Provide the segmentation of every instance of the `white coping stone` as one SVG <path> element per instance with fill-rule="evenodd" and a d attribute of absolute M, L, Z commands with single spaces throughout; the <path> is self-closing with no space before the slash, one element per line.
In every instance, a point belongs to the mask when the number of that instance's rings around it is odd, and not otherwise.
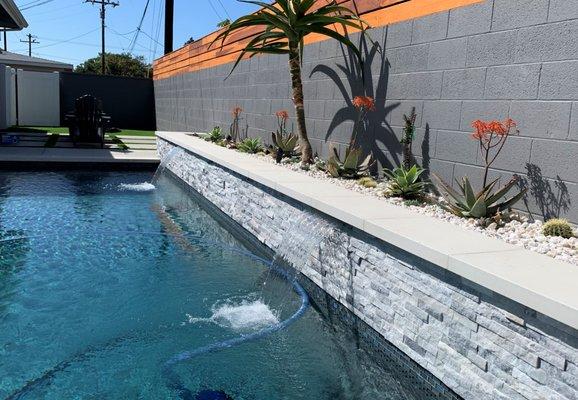
<path fill-rule="evenodd" d="M 279 192 L 380 239 L 537 311 L 578 330 L 578 267 L 507 243 L 497 239 L 487 237 L 440 220 L 385 203 L 371 197 L 360 194 L 294 171 L 259 160 L 244 154 L 209 143 L 184 132 L 156 132 L 157 136 L 263 185 Z"/>

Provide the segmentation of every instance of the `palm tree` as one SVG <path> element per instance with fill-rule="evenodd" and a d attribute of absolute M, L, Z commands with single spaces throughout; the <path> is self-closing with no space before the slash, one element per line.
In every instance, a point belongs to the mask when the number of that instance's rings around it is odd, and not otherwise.
<path fill-rule="evenodd" d="M 311 33 L 320 34 L 337 40 L 351 49 L 357 56 L 361 63 L 361 52 L 350 40 L 347 36 L 331 29 L 330 25 L 340 25 L 345 33 L 348 26 L 363 31 L 368 26 L 354 12 L 347 8 L 339 5 L 333 0 L 319 7 L 316 0 L 278 0 L 273 4 L 249 0 L 238 0 L 238 1 L 257 5 L 262 8 L 256 13 L 244 16 L 231 23 L 226 29 L 217 36 L 213 42 L 220 40 L 222 46 L 230 33 L 249 27 L 261 26 L 264 30 L 252 38 L 241 52 L 231 71 L 232 72 L 247 53 L 251 57 L 258 54 L 289 54 L 289 68 L 292 82 L 293 96 L 299 132 L 303 164 L 310 164 L 313 160 L 312 148 L 308 138 L 305 120 L 304 99 L 301 67 L 303 59 L 304 38 Z"/>

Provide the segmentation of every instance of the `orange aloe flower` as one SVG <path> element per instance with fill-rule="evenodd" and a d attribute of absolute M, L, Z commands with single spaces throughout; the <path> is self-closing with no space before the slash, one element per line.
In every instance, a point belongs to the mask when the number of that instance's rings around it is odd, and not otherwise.
<path fill-rule="evenodd" d="M 362 109 L 364 109 L 368 111 L 375 111 L 375 102 L 373 98 L 369 96 L 355 96 L 353 100 L 353 104 L 355 108 Z"/>
<path fill-rule="evenodd" d="M 288 112 L 284 110 L 279 110 L 281 111 L 277 111 L 275 114 L 277 117 L 283 120 L 287 120 L 289 117 L 289 116 Z"/>

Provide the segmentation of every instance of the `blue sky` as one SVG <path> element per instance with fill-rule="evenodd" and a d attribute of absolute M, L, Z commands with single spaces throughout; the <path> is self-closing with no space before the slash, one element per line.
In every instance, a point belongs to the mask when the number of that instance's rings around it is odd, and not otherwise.
<path fill-rule="evenodd" d="M 100 25 L 99 6 L 86 3 L 82 0 L 15 0 L 30 26 L 22 32 L 8 32 L 8 50 L 24 54 L 28 52 L 28 44 L 18 42 L 25 39 L 28 33 L 35 35 L 40 44 L 33 45 L 33 56 L 52 59 L 74 64 L 78 64 L 88 58 L 96 56 L 100 50 Z M 135 45 L 130 46 L 134 39 L 136 29 L 141 19 L 147 0 L 115 0 L 121 3 L 117 8 L 107 7 L 107 52 L 120 52 L 132 50 L 133 54 L 142 55 L 149 61 L 162 55 L 163 47 L 163 20 L 159 12 L 164 12 L 164 0 L 149 0 L 149 6 Z M 246 13 L 254 11 L 257 7 L 232 0 L 175 0 L 175 48 L 179 47 L 191 36 L 197 39 L 215 30 L 216 24 L 229 16 L 234 19 Z"/>

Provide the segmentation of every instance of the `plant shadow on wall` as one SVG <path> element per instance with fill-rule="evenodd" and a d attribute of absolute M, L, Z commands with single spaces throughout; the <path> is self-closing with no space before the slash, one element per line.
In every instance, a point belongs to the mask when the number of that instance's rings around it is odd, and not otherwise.
<path fill-rule="evenodd" d="M 344 64 L 337 64 L 335 69 L 325 64 L 320 64 L 313 68 L 309 78 L 318 73 L 324 74 L 332 80 L 337 87 L 346 103 L 344 107 L 337 111 L 331 122 L 324 141 L 329 141 L 339 126 L 349 121 L 354 124 L 356 123 L 357 115 L 353 100 L 357 96 L 369 97 L 375 99 L 375 112 L 368 114 L 368 122 L 358 136 L 360 145 L 366 153 L 373 155 L 380 166 L 390 168 L 400 164 L 401 145 L 387 121 L 387 117 L 400 103 L 386 105 L 386 100 L 390 66 L 379 43 L 375 42 L 368 43 L 365 35 L 361 35 L 360 46 L 364 62 L 361 66 L 358 59 L 352 51 L 341 46 Z M 375 62 L 379 62 L 379 72 L 375 83 L 372 71 L 372 66 Z M 392 157 L 394 163 L 387 157 L 387 153 Z M 383 144 L 383 148 L 379 146 L 379 142 Z"/>
<path fill-rule="evenodd" d="M 535 202 L 536 206 L 541 217 L 545 221 L 554 218 L 559 218 L 563 212 L 569 211 L 571 202 L 567 186 L 558 175 L 556 180 L 550 180 L 544 177 L 539 166 L 529 163 L 526 165 L 527 177 L 520 180 L 519 185 L 521 189 L 526 189 Z M 530 216 L 534 216 L 535 212 L 533 212 L 527 196 L 523 199 L 526 210 Z"/>

